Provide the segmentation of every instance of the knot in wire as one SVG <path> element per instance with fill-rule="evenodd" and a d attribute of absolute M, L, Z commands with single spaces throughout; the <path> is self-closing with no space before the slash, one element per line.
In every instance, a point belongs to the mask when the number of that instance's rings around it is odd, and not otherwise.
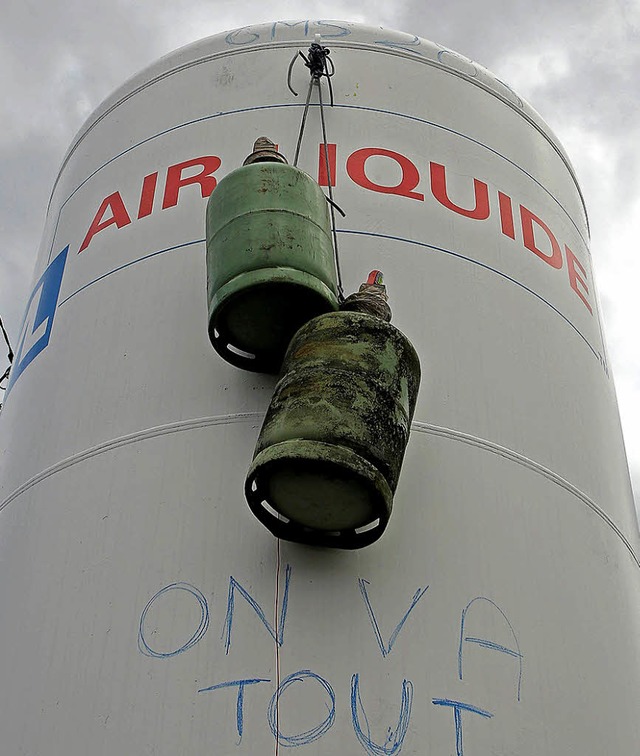
<path fill-rule="evenodd" d="M 298 57 L 302 58 L 305 66 L 309 69 L 311 78 L 309 93 L 314 83 L 319 85 L 319 81 L 324 76 L 327 80 L 329 90 L 331 107 L 334 103 L 333 91 L 331 80 L 335 72 L 335 68 L 332 60 L 330 57 L 330 49 L 322 46 L 319 42 L 313 42 L 308 50 L 308 56 L 301 51 L 297 51 L 293 57 L 289 65 L 287 79 L 287 84 L 290 91 L 296 96 L 299 94 L 294 90 L 291 82 L 293 67 Z"/>
<path fill-rule="evenodd" d="M 317 79 L 324 75 L 329 78 L 333 73 L 333 64 L 329 57 L 330 50 L 316 42 L 313 42 L 308 51 L 308 58 L 301 53 L 305 61 L 305 65 L 310 71 L 312 77 Z M 332 73 L 329 73 L 328 66 L 330 62 L 332 66 Z"/>

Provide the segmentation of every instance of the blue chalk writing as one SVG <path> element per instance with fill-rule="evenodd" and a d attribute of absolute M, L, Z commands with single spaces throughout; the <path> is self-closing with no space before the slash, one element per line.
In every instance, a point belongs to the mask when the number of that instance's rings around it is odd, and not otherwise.
<path fill-rule="evenodd" d="M 229 45 L 243 45 L 250 44 L 258 40 L 260 35 L 254 32 L 250 31 L 252 27 L 250 26 L 246 26 L 235 30 L 226 35 L 225 40 Z M 249 34 L 251 38 L 241 38 L 242 34 L 246 32 Z"/>
<path fill-rule="evenodd" d="M 226 616 L 222 635 L 225 645 L 225 650 L 228 655 L 230 647 L 235 603 L 235 591 L 237 590 L 253 609 L 260 620 L 278 646 L 282 646 L 284 637 L 284 631 L 288 604 L 289 588 L 291 573 L 291 567 L 288 563 L 285 568 L 285 583 L 279 620 L 277 628 L 273 628 L 267 619 L 265 613 L 253 597 L 236 581 L 234 577 L 230 576 Z"/>
<path fill-rule="evenodd" d="M 319 739 L 334 725 L 336 716 L 336 695 L 329 681 L 309 669 L 302 669 L 284 678 L 272 695 L 273 687 L 268 688 L 270 698 L 266 713 L 267 723 L 278 747 L 300 747 Z M 209 606 L 204 595 L 191 584 L 175 582 L 162 588 L 147 603 L 140 617 L 138 628 L 138 647 L 142 654 L 161 659 L 176 656 L 191 648 L 203 638 L 209 627 Z M 397 721 L 381 703 L 381 693 L 378 687 L 369 694 L 375 703 L 375 719 L 371 705 L 367 714 L 363 700 L 360 672 L 352 672 L 350 680 L 350 716 L 355 737 L 368 756 L 398 756 L 404 746 L 409 729 L 414 699 L 414 684 L 403 678 Z M 463 680 L 466 644 L 504 655 L 518 664 L 517 698 L 519 702 L 523 669 L 523 657 L 515 631 L 505 612 L 492 599 L 477 595 L 464 608 L 461 615 L 458 651 L 458 677 Z M 241 594 L 279 649 L 283 644 L 292 571 L 291 565 L 285 564 L 283 591 L 275 591 L 282 596 L 280 611 L 270 624 L 260 603 L 231 575 L 222 637 L 227 655 L 231 646 L 236 594 Z M 200 613 L 200 619 L 191 637 L 173 650 L 160 651 L 161 641 L 148 642 L 159 629 L 159 620 L 168 620 L 170 625 L 178 616 L 175 607 L 170 605 L 149 615 L 156 602 L 173 591 L 183 591 L 196 600 Z M 388 638 L 384 638 L 369 596 L 369 581 L 359 577 L 358 586 L 383 659 L 389 655 L 409 617 L 430 586 L 418 588 L 404 613 Z M 237 745 L 241 745 L 249 709 L 245 707 L 245 697 L 259 697 L 259 693 L 247 694 L 247 687 L 272 681 L 258 676 L 238 678 L 200 688 L 197 693 L 208 693 L 231 688 L 235 697 Z M 493 713 L 472 704 L 448 698 L 431 698 L 432 704 L 453 709 L 456 756 L 463 756 L 463 711 L 485 718 L 495 717 Z M 281 716 L 284 692 L 296 687 L 285 706 L 285 716 Z M 495 631 L 497 627 L 507 639 L 485 630 L 486 623 Z M 511 661 L 505 660 L 506 674 L 512 675 Z M 495 663 L 497 657 L 481 655 L 482 661 L 488 658 Z M 510 630 L 512 641 L 505 631 L 505 626 Z M 314 710 L 309 704 L 316 701 Z"/>
<path fill-rule="evenodd" d="M 403 49 L 415 53 L 422 53 L 414 48 L 421 46 L 421 42 L 420 38 L 414 35 L 408 35 L 409 39 L 405 41 L 383 39 L 375 41 L 374 44 L 387 46 L 389 47 Z"/>
<path fill-rule="evenodd" d="M 277 34 L 277 30 L 279 26 L 285 26 L 289 28 L 293 28 L 300 25 L 304 25 L 304 36 L 307 37 L 309 30 L 309 19 L 304 21 L 297 21 L 290 23 L 286 21 L 277 21 L 273 23 L 271 30 L 271 39 L 274 40 Z"/>
<path fill-rule="evenodd" d="M 323 678 L 309 670 L 301 670 L 290 675 L 279 685 L 270 702 L 267 715 L 269 725 L 274 736 L 281 745 L 288 747 L 296 747 L 310 743 L 324 735 L 334 724 L 335 716 L 335 694 L 330 684 Z M 287 688 L 296 683 L 303 682 L 306 680 L 315 680 L 323 687 L 327 694 L 328 702 L 324 702 L 329 715 L 316 726 L 307 731 L 294 735 L 285 735 L 280 731 L 278 723 L 278 708 L 281 696 Z"/>
<path fill-rule="evenodd" d="M 409 607 L 395 628 L 390 637 L 388 643 L 385 644 L 374 612 L 369 598 L 366 586 L 370 584 L 369 581 L 359 578 L 358 582 L 361 594 L 363 598 L 376 639 L 383 657 L 386 657 L 391 651 L 400 632 L 411 612 L 426 592 L 429 586 L 417 590 L 413 597 Z"/>
<path fill-rule="evenodd" d="M 207 602 L 203 594 L 195 587 L 186 583 L 180 582 L 167 585 L 155 594 L 147 603 L 141 615 L 138 634 L 138 648 L 145 655 L 157 658 L 166 658 L 175 656 L 189 649 L 201 640 L 207 631 L 209 624 L 209 610 Z M 168 652 L 159 652 L 150 647 L 145 637 L 145 621 L 148 611 L 157 599 L 168 592 L 180 589 L 194 596 L 199 603 L 201 614 L 199 625 L 187 642 L 175 650 Z"/>
<path fill-rule="evenodd" d="M 348 27 L 326 21 L 301 20 L 292 22 L 282 21 L 275 21 L 270 28 L 269 37 L 271 42 L 280 36 L 279 32 L 285 27 L 289 29 L 302 26 L 304 31 L 303 37 L 310 37 L 310 26 L 320 27 L 323 40 L 349 36 L 352 32 Z M 256 42 L 261 39 L 261 34 L 255 29 L 260 27 L 246 26 L 230 32 L 226 35 L 225 40 L 228 45 L 239 46 L 248 45 Z M 406 44 L 416 44 L 414 41 Z M 312 31 L 316 33 L 315 27 Z"/>
<path fill-rule="evenodd" d="M 483 638 L 477 638 L 469 636 L 465 636 L 463 641 L 477 644 L 484 648 L 497 651 L 511 656 L 515 658 L 522 658 L 522 654 L 518 652 L 496 643 Z"/>
<path fill-rule="evenodd" d="M 448 699 L 438 699 L 434 698 L 432 701 L 434 705 L 452 707 L 454 711 L 454 718 L 456 742 L 456 756 L 463 756 L 463 732 L 461 711 L 468 711 L 479 715 L 486 718 L 490 718 L 494 715 L 487 711 L 474 706 L 470 704 Z"/>
<path fill-rule="evenodd" d="M 338 30 L 337 33 L 330 34 L 322 32 L 320 36 L 324 39 L 338 38 L 351 35 L 351 30 L 347 27 L 339 25 L 340 24 L 330 23 L 326 21 L 318 20 L 316 23 L 317 26 L 329 28 Z"/>
<path fill-rule="evenodd" d="M 407 680 L 403 680 L 400 712 L 396 729 L 388 728 L 385 744 L 378 744 L 373 741 L 368 719 L 361 699 L 359 681 L 359 676 L 356 672 L 351 678 L 351 711 L 354 730 L 357 738 L 366 752 L 372 756 L 392 756 L 401 750 L 410 721 L 413 697 L 413 684 Z"/>
<path fill-rule="evenodd" d="M 502 609 L 494 602 L 486 597 L 478 596 L 470 601 L 462 612 L 461 621 L 458 654 L 458 671 L 459 679 L 463 680 L 463 643 L 472 643 L 478 645 L 483 648 L 505 654 L 517 659 L 518 663 L 517 700 L 520 701 L 521 695 L 522 667 L 522 662 L 523 656 L 520 649 L 516 634 L 508 618 Z M 467 620 L 467 614 L 472 605 L 478 601 L 484 601 L 497 610 L 504 620 L 510 631 L 515 644 L 515 649 L 510 648 L 486 638 L 474 636 L 465 635 L 465 624 Z"/>
<path fill-rule="evenodd" d="M 442 65 L 455 68 L 471 76 L 477 76 L 477 69 L 472 60 L 456 52 L 446 49 L 438 51 L 437 58 Z M 458 68 L 447 62 L 446 58 L 447 56 L 459 61 L 467 67 L 467 70 L 461 69 L 458 63 Z"/>
<path fill-rule="evenodd" d="M 237 745 L 241 742 L 243 731 L 244 705 L 244 690 L 247 685 L 252 685 L 264 682 L 270 682 L 270 679 L 258 678 L 251 678 L 225 682 L 197 690 L 199 693 L 203 693 L 225 688 L 234 687 L 238 687 L 236 703 L 236 726 L 239 739 Z"/>

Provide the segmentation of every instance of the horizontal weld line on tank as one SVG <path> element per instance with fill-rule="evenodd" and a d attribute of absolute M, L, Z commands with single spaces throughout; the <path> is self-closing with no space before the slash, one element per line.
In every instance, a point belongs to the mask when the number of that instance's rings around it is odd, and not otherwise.
<path fill-rule="evenodd" d="M 534 296 L 546 305 L 562 318 L 580 337 L 599 361 L 598 353 L 587 339 L 582 333 L 565 315 L 546 299 L 536 292 L 510 276 L 486 264 L 457 252 L 416 240 L 373 232 L 345 229 L 336 229 L 337 233 L 368 236 L 382 238 L 397 241 L 430 249 L 441 252 L 448 255 L 471 263 L 492 272 L 505 279 L 513 283 Z"/>
<path fill-rule="evenodd" d="M 67 458 L 49 467 L 32 477 L 16 489 L 0 505 L 0 512 L 19 496 L 34 486 L 54 475 L 74 465 L 87 460 L 130 444 L 174 433 L 198 429 L 218 425 L 223 425 L 261 420 L 264 412 L 245 412 L 180 421 L 142 430 L 104 442 Z"/>
<path fill-rule="evenodd" d="M 101 170 L 123 156 L 143 145 L 155 139 L 182 128 L 216 118 L 250 112 L 286 108 L 304 108 L 304 104 L 292 103 L 281 103 L 277 104 L 256 106 L 219 112 L 181 123 L 152 135 L 131 146 L 107 160 L 87 176 L 69 195 L 60 207 L 53 234 L 48 261 L 50 261 L 55 244 L 59 223 L 63 209 L 76 193 L 92 178 Z M 335 103 L 332 109 L 360 110 L 394 116 L 431 126 L 458 136 L 486 149 L 495 155 L 503 159 L 530 179 L 550 197 L 562 211 L 573 226 L 583 242 L 588 254 L 590 254 L 588 240 L 584 236 L 571 216 L 560 201 L 540 182 L 530 173 L 509 158 L 480 141 L 457 131 L 431 121 L 407 114 L 370 107 Z M 58 176 L 50 197 L 48 210 L 59 178 Z M 313 103 L 309 107 L 318 108 L 319 104 Z"/>
<path fill-rule="evenodd" d="M 431 66 L 444 73 L 458 77 L 484 90 L 504 103 L 522 117 L 546 139 L 563 162 L 572 178 L 580 197 L 587 228 L 589 224 L 585 201 L 572 165 L 560 146 L 556 142 L 556 137 L 545 130 L 530 114 L 481 80 L 445 65 L 438 61 L 424 57 L 415 50 L 409 50 L 405 47 L 391 46 L 386 47 L 380 44 L 346 41 L 334 38 L 324 40 L 336 47 L 349 48 L 402 57 Z M 281 48 L 301 47 L 308 40 L 292 40 L 279 42 L 270 41 L 256 45 L 248 45 L 239 49 L 224 50 L 184 64 L 165 72 L 142 84 L 115 102 L 102 113 L 77 137 L 65 156 L 52 191 L 52 196 L 61 174 L 69 160 L 81 142 L 96 125 L 118 107 L 142 91 L 171 76 L 194 67 L 214 61 L 219 58 L 241 54 L 258 52 L 262 53 Z M 489 71 L 483 71 L 484 75 L 489 74 L 494 81 L 506 86 Z M 522 99 L 514 91 L 513 93 L 522 104 Z"/>
<path fill-rule="evenodd" d="M 610 517 L 591 499 L 579 489 L 561 476 L 539 463 L 519 453 L 482 438 L 444 427 L 432 425 L 428 423 L 414 421 L 411 426 L 412 430 L 429 435 L 446 438 L 467 444 L 499 456 L 524 467 L 543 476 L 580 500 L 609 526 L 626 547 L 638 567 L 640 567 L 640 560 L 633 547 L 622 531 Z"/>
<path fill-rule="evenodd" d="M 58 304 L 58 308 L 63 305 L 76 295 L 94 284 L 106 278 L 111 275 L 136 264 L 164 253 L 171 251 L 198 244 L 205 243 L 207 239 L 200 239 L 183 243 L 162 249 L 148 254 L 117 267 L 82 286 L 64 299 Z"/>
<path fill-rule="evenodd" d="M 261 412 L 248 412 L 198 418 L 171 423 L 146 429 L 105 442 L 71 456 L 37 474 L 16 489 L 0 505 L 0 511 L 31 488 L 50 477 L 76 464 L 133 443 L 179 432 L 199 429 L 219 425 L 260 421 L 265 414 Z M 617 535 L 629 552 L 638 567 L 640 567 L 640 560 L 632 545 L 618 526 L 595 502 L 579 489 L 561 476 L 539 463 L 519 453 L 482 438 L 444 427 L 417 421 L 411 423 L 411 431 L 464 443 L 501 457 L 543 476 L 580 500 L 599 517 Z"/>

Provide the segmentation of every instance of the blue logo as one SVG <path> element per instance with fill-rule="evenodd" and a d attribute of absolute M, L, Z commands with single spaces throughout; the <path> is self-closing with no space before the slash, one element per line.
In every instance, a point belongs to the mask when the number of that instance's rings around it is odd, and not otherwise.
<path fill-rule="evenodd" d="M 66 246 L 46 269 L 33 290 L 28 302 L 19 340 L 18 347 L 10 375 L 10 379 L 7 389 L 7 395 L 24 370 L 44 348 L 48 345 L 52 328 L 68 252 L 69 246 Z"/>

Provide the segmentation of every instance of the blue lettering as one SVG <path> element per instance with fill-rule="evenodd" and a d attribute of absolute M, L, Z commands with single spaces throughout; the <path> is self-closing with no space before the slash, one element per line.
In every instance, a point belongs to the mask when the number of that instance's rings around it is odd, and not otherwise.
<path fill-rule="evenodd" d="M 251 30 L 252 26 L 246 26 L 231 32 L 224 38 L 228 45 L 243 45 L 250 44 L 259 39 L 259 34 L 249 31 L 248 33 L 251 35 L 249 39 L 239 39 L 242 34 L 248 30 Z"/>
<path fill-rule="evenodd" d="M 473 77 L 477 76 L 477 69 L 473 62 L 464 56 L 451 50 L 443 49 L 438 52 L 437 57 L 439 62 L 443 65 L 454 69 Z"/>
<path fill-rule="evenodd" d="M 279 685 L 270 702 L 267 715 L 269 725 L 274 736 L 282 746 L 299 746 L 309 744 L 323 735 L 334 725 L 335 715 L 335 694 L 330 684 L 323 678 L 309 670 L 301 670 L 290 675 Z M 285 690 L 295 683 L 305 682 L 305 680 L 315 680 L 323 687 L 327 694 L 328 700 L 325 704 L 328 711 L 328 716 L 316 726 L 307 731 L 294 735 L 285 735 L 280 731 L 278 717 L 280 699 Z"/>
<path fill-rule="evenodd" d="M 273 23 L 271 31 L 271 39 L 273 40 L 276 36 L 278 26 L 285 26 L 289 28 L 293 28 L 301 24 L 305 25 L 304 26 L 304 37 L 308 36 L 309 26 L 309 21 L 308 20 L 304 21 L 300 21 L 291 23 L 284 21 L 277 21 Z"/>
<path fill-rule="evenodd" d="M 388 643 L 384 642 L 377 619 L 373 610 L 368 594 L 366 586 L 370 584 L 366 579 L 358 579 L 359 588 L 364 601 L 375 636 L 381 652 L 382 656 L 385 657 L 390 653 L 397 638 L 409 615 L 414 608 L 426 592 L 429 586 L 416 591 L 409 607 L 396 626 L 389 639 Z"/>
<path fill-rule="evenodd" d="M 454 718 L 456 742 L 456 756 L 463 756 L 463 739 L 462 720 L 461 711 L 468 711 L 477 714 L 486 718 L 490 718 L 494 715 L 489 712 L 469 704 L 448 699 L 434 699 L 432 701 L 434 705 L 452 707 L 454 710 Z"/>
<path fill-rule="evenodd" d="M 287 564 L 285 570 L 285 583 L 278 627 L 274 629 L 268 621 L 264 612 L 255 599 L 237 582 L 233 576 L 230 577 L 227 610 L 222 636 L 225 643 L 225 650 L 228 655 L 230 649 L 234 610 L 235 606 L 235 591 L 238 590 L 240 594 L 253 609 L 262 623 L 278 646 L 282 646 L 288 603 L 289 588 L 291 573 L 291 566 Z"/>
<path fill-rule="evenodd" d="M 421 54 L 421 51 L 414 49 L 422 44 L 420 38 L 414 35 L 406 35 L 410 38 L 407 41 L 401 42 L 397 40 L 389 40 L 387 39 L 374 41 L 374 44 L 386 46 L 399 49 L 403 49 L 413 53 L 417 53 Z"/>
<path fill-rule="evenodd" d="M 270 682 L 270 679 L 258 678 L 251 678 L 225 682 L 204 688 L 199 690 L 198 693 L 208 692 L 220 689 L 232 687 L 238 687 L 236 703 L 236 726 L 239 739 L 237 745 L 241 742 L 243 731 L 244 703 L 244 690 L 247 685 L 252 685 L 264 682 Z"/>
<path fill-rule="evenodd" d="M 139 624 L 138 641 L 139 650 L 145 655 L 157 658 L 167 658 L 175 656 L 189 649 L 201 640 L 207 631 L 209 624 L 209 608 L 205 597 L 198 589 L 189 584 L 180 582 L 171 584 L 161 589 L 149 600 L 142 613 Z M 157 599 L 168 592 L 175 590 L 183 590 L 195 597 L 199 604 L 201 615 L 199 625 L 187 642 L 175 650 L 168 652 L 159 652 L 150 647 L 145 637 L 145 621 L 148 611 Z"/>
<path fill-rule="evenodd" d="M 463 680 L 463 643 L 468 643 L 475 644 L 483 648 L 505 654 L 514 658 L 518 661 L 517 698 L 520 702 L 522 673 L 522 658 L 523 658 L 515 632 L 507 616 L 497 604 L 491 600 L 485 597 L 479 596 L 470 601 L 462 612 L 459 642 L 458 657 L 458 671 L 459 679 Z M 474 603 L 479 601 L 487 602 L 487 604 L 498 612 L 508 627 L 514 641 L 515 649 L 507 647 L 489 639 L 482 637 L 466 635 L 466 631 L 467 613 Z"/>
<path fill-rule="evenodd" d="M 345 36 L 349 36 L 352 32 L 349 28 L 341 25 L 319 20 L 315 23 L 318 26 L 334 29 L 338 30 L 338 33 L 330 34 L 322 33 L 321 36 L 323 39 L 338 38 Z"/>
<path fill-rule="evenodd" d="M 372 739 L 370 726 L 361 699 L 359 683 L 359 676 L 356 672 L 352 677 L 351 684 L 351 710 L 353 726 L 356 736 L 366 752 L 371 756 L 392 756 L 400 751 L 406 735 L 410 720 L 413 696 L 413 684 L 407 680 L 403 680 L 400 712 L 397 725 L 394 730 L 388 726 L 386 741 L 382 745 L 375 743 Z"/>

